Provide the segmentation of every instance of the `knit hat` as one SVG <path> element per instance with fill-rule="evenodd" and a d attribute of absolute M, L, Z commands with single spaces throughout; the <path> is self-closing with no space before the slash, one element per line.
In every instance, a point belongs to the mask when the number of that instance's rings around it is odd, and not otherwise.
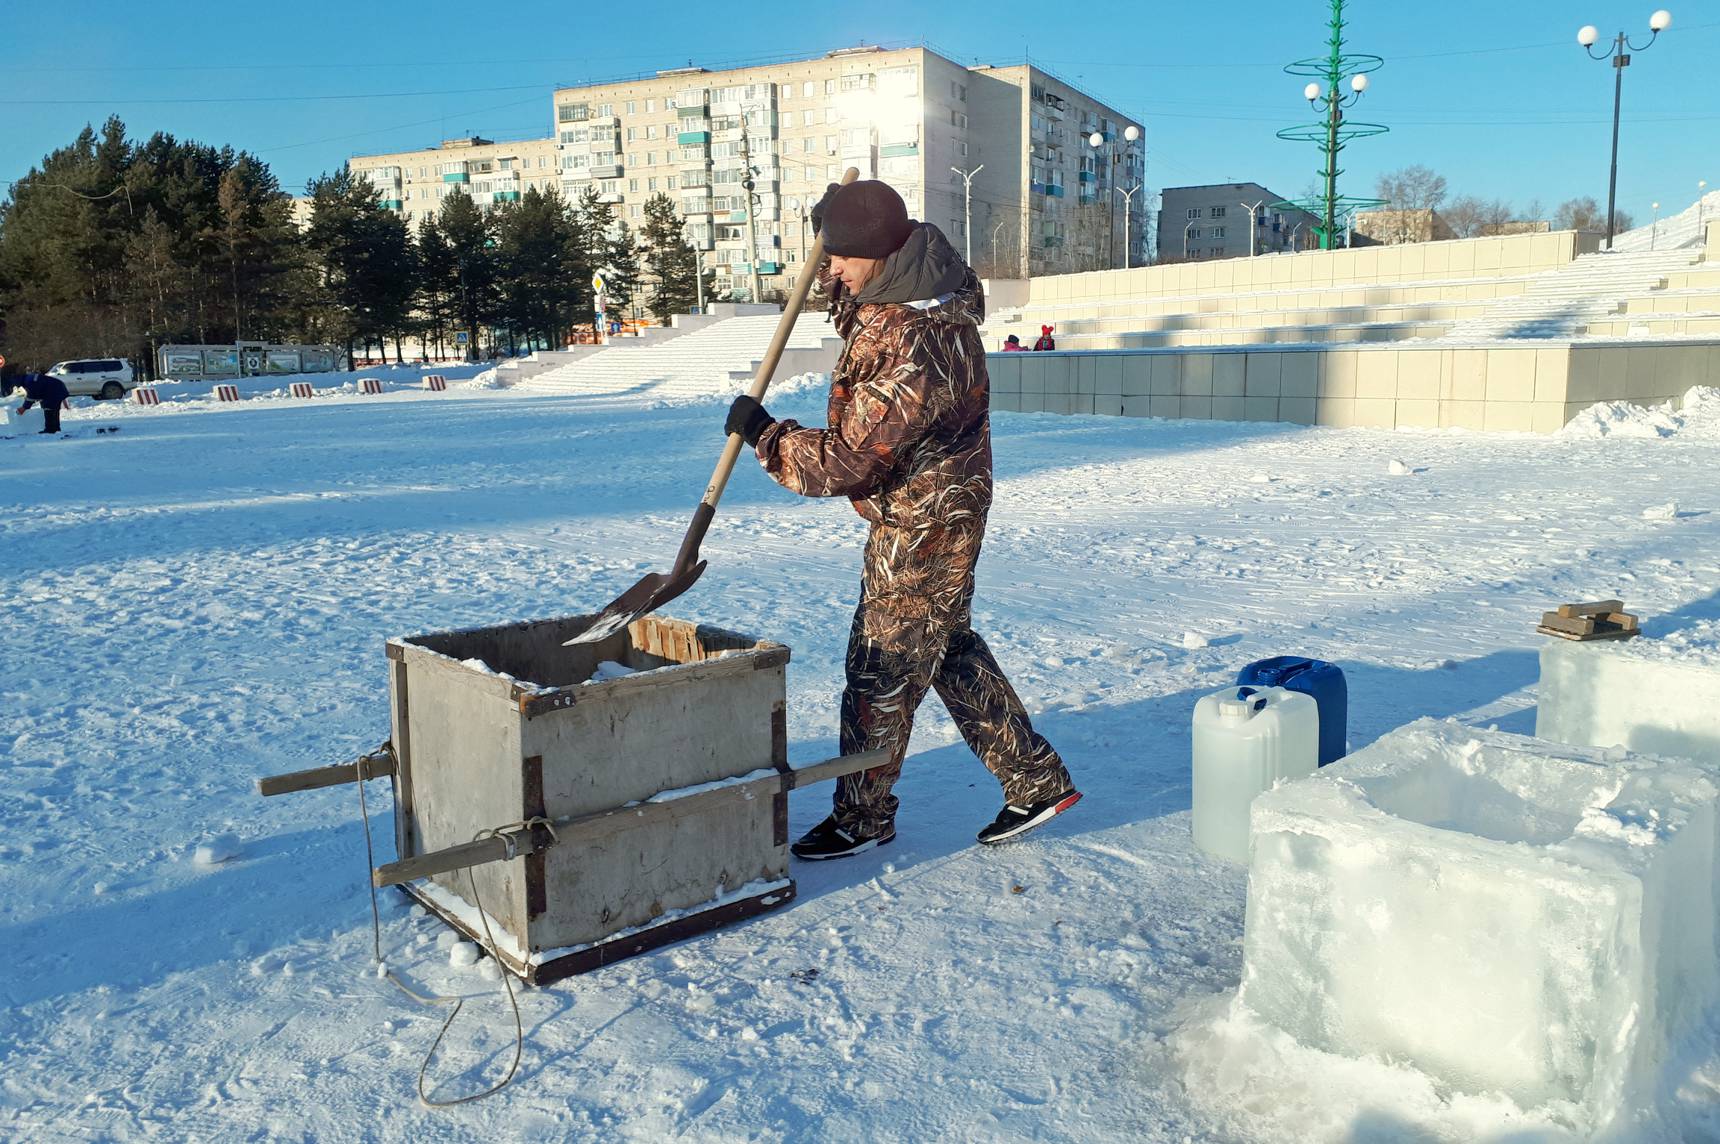
<path fill-rule="evenodd" d="M 905 243 L 912 230 L 904 202 L 898 193 L 886 183 L 875 180 L 864 180 L 840 187 L 832 196 L 823 214 L 821 231 L 826 252 L 836 256 L 880 259 L 886 258 Z"/>

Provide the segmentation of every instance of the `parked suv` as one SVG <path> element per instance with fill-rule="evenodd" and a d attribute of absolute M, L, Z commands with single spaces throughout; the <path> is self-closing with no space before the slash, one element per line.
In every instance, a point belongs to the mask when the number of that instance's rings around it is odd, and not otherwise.
<path fill-rule="evenodd" d="M 82 359 L 56 363 L 47 371 L 48 375 L 60 379 L 71 396 L 91 396 L 106 399 L 120 399 L 137 385 L 131 363 L 122 359 Z"/>

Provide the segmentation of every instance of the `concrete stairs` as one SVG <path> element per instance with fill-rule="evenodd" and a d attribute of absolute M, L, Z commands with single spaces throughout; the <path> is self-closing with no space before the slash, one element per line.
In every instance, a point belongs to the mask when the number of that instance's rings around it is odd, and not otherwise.
<path fill-rule="evenodd" d="M 1700 258 L 1700 251 L 1688 249 L 1583 254 L 1564 267 L 1535 276 L 1520 295 L 1501 299 L 1477 316 L 1454 323 L 1445 334 L 1445 340 L 1564 339 L 1583 337 L 1590 324 L 1618 313 L 1629 298 L 1663 288 L 1671 275 L 1690 269 Z"/>
<path fill-rule="evenodd" d="M 658 344 L 612 346 L 546 371 L 519 383 L 520 392 L 639 398 L 647 400 L 688 399 L 740 393 L 753 377 L 780 319 L 772 313 L 726 318 Z M 776 372 L 777 380 L 809 372 L 831 372 L 841 344 L 823 313 L 803 313 L 791 334 Z"/>

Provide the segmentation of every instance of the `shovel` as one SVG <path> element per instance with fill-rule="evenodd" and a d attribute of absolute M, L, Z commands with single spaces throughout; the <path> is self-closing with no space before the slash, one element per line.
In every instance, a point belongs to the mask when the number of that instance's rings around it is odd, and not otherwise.
<path fill-rule="evenodd" d="M 584 631 L 566 641 L 563 646 L 599 642 L 684 593 L 697 581 L 708 563 L 699 559 L 699 549 L 745 441 L 738 433 L 730 435 L 669 572 L 648 574 L 593 617 Z M 801 311 L 823 255 L 823 235 L 814 239 L 748 394 L 756 401 L 763 399 L 795 321 Z M 858 169 L 849 167 L 840 181 L 844 186 L 858 179 Z"/>

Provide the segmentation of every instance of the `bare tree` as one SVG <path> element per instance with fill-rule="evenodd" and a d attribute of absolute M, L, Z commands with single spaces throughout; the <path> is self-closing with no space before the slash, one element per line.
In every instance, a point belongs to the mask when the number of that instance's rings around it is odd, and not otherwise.
<path fill-rule="evenodd" d="M 1482 218 L 1487 206 L 1477 196 L 1463 195 L 1452 200 L 1440 213 L 1458 239 L 1476 237 L 1481 231 L 1483 224 Z"/>
<path fill-rule="evenodd" d="M 1389 207 L 1396 210 L 1438 209 L 1446 196 L 1447 186 L 1445 178 L 1424 165 L 1417 164 L 1382 174 L 1376 179 L 1375 196 L 1386 200 Z"/>

